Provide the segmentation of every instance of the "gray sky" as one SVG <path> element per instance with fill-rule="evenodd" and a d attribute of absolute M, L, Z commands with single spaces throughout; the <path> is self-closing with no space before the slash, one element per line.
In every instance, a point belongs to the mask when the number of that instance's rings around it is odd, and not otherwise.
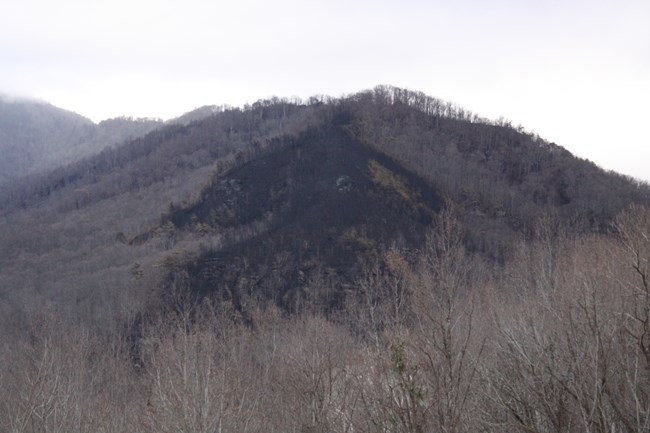
<path fill-rule="evenodd" d="M 504 117 L 608 169 L 650 180 L 650 139 L 647 131 L 650 99 L 650 0 L 451 0 L 445 1 L 399 0 L 264 1 L 260 0 L 141 0 L 3 0 L 0 9 L 0 91 L 43 99 L 97 121 L 119 115 L 170 118 L 205 104 L 240 105 L 273 95 L 306 97 L 316 94 L 339 96 L 383 84 L 404 87 L 454 102 L 486 118 Z"/>

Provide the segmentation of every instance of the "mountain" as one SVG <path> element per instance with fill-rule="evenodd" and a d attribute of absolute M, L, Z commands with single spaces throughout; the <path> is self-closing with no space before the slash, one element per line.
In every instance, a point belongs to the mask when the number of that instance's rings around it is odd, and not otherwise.
<path fill-rule="evenodd" d="M 414 252 L 421 249 L 440 209 L 453 206 L 466 229 L 464 243 L 468 251 L 499 267 L 517 256 L 517 245 L 536 236 L 538 221 L 549 218 L 572 233 L 607 233 L 615 216 L 632 203 L 650 204 L 649 185 L 604 170 L 552 143 L 502 122 L 490 122 L 454 105 L 414 92 L 383 86 L 340 99 L 314 98 L 305 103 L 278 99 L 260 101 L 245 109 L 229 108 L 193 120 L 160 126 L 147 134 L 56 169 L 0 188 L 0 240 L 0 294 L 13 306 L 47 301 L 71 316 L 108 328 L 127 317 L 172 305 L 179 296 L 215 295 L 240 307 L 254 300 L 273 302 L 290 311 L 307 300 L 327 310 L 340 308 L 357 288 L 358 279 L 391 248 Z"/>
<path fill-rule="evenodd" d="M 484 432 L 647 431 L 650 418 L 650 345 L 650 185 L 604 170 L 552 143 L 505 122 L 490 122 L 460 108 L 417 92 L 383 86 L 338 99 L 263 100 L 243 109 L 203 110 L 75 161 L 0 185 L 0 431 L 103 431 L 174 432 L 183 431 L 420 432 L 429 431 Z M 117 119 L 94 127 L 127 131 L 133 124 Z"/>
<path fill-rule="evenodd" d="M 131 141 L 165 125 L 186 125 L 221 112 L 225 108 L 214 106 L 203 106 L 165 122 L 151 118 L 120 117 L 104 120 L 96 124 L 89 119 L 73 112 L 56 107 L 44 101 L 4 96 L 0 95 L 0 173 L 0 184 L 26 176 L 50 171 L 59 167 L 98 153 L 109 146 Z"/>
<path fill-rule="evenodd" d="M 65 152 L 64 147 L 74 148 L 90 138 L 94 126 L 92 121 L 77 114 L 57 108 L 49 104 L 37 101 L 16 99 L 0 98 L 0 151 L 2 155 L 0 162 L 0 182 L 23 175 L 42 168 L 54 166 L 64 161 L 60 154 Z"/>
<path fill-rule="evenodd" d="M 0 183 L 31 174 L 46 171 L 77 160 L 97 152 L 110 145 L 133 139 L 161 126 L 161 121 L 146 119 L 119 118 L 103 121 L 96 125 L 91 120 L 72 112 L 58 108 L 46 102 L 27 99 L 0 97 L 0 178 Z"/>

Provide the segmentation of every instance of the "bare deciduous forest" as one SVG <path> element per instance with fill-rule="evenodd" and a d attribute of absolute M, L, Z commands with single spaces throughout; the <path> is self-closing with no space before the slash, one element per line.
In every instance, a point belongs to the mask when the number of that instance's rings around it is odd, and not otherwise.
<path fill-rule="evenodd" d="M 649 212 L 634 206 L 616 218 L 617 236 L 566 236 L 548 219 L 538 221 L 535 242 L 520 245 L 517 259 L 496 273 L 480 258 L 467 254 L 462 244 L 462 227 L 449 211 L 443 211 L 422 252 L 411 257 L 394 248 L 362 275 L 345 311 L 325 318 L 316 306 L 306 304 L 297 314 L 287 315 L 274 306 L 247 305 L 246 318 L 231 305 L 206 298 L 194 302 L 179 292 L 175 310 L 134 324 L 136 338 L 126 338 L 122 331 L 103 335 L 85 326 L 68 323 L 46 308 L 24 314 L 21 327 L 3 326 L 1 416 L 4 432 L 132 431 L 136 432 L 293 431 L 351 432 L 498 431 L 575 432 L 646 431 L 650 425 L 650 361 Z"/>
<path fill-rule="evenodd" d="M 163 126 L 142 137 L 63 167 L 0 185 L 0 430 L 10 432 L 540 432 L 650 432 L 650 188 L 645 184 L 604 170 L 506 122 L 488 122 L 458 107 L 416 92 L 382 86 L 341 99 L 315 97 L 308 101 L 268 100 L 240 109 L 215 110 L 210 116 L 183 124 Z"/>

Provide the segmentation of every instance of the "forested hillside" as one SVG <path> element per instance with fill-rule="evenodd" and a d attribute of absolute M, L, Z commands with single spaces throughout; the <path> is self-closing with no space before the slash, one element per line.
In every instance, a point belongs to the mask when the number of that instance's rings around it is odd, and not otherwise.
<path fill-rule="evenodd" d="M 0 97 L 0 151 L 2 155 L 0 162 L 0 183 L 26 174 L 34 170 L 48 166 L 54 166 L 65 161 L 59 153 L 65 151 L 64 146 L 69 150 L 76 148 L 79 144 L 90 137 L 93 127 L 92 121 L 74 113 L 58 109 L 43 102 L 9 99 L 5 97 Z"/>
<path fill-rule="evenodd" d="M 98 152 L 110 145 L 117 144 L 143 135 L 162 125 L 161 121 L 149 119 L 116 118 L 103 121 L 97 124 L 78 114 L 55 107 L 45 102 L 22 99 L 11 99 L 0 95 L 0 169 L 0 184 L 10 181 L 17 181 L 27 175 L 46 171 L 75 161 Z"/>
<path fill-rule="evenodd" d="M 0 348 L 0 363 L 8 367 L 0 381 L 0 425 L 7 431 L 59 431 L 210 432 L 214 431 L 405 432 L 445 431 L 634 432 L 650 429 L 649 268 L 650 240 L 650 186 L 576 158 L 564 149 L 505 121 L 493 122 L 421 93 L 383 86 L 342 98 L 315 97 L 305 101 L 273 98 L 241 108 L 204 108 L 134 139 L 58 168 L 0 185 Z"/>

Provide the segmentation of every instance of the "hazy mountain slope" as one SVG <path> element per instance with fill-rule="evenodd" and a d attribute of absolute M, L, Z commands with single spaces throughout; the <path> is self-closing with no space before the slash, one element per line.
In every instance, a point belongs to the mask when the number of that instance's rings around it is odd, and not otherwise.
<path fill-rule="evenodd" d="M 65 146 L 75 147 L 92 137 L 94 126 L 90 120 L 74 113 L 57 108 L 47 103 L 27 100 L 12 100 L 0 97 L 0 182 L 23 175 L 27 174 L 35 170 L 54 165 L 59 161 L 61 148 Z"/>
<path fill-rule="evenodd" d="M 55 107 L 48 103 L 23 99 L 0 98 L 0 183 L 27 175 L 55 168 L 62 165 L 79 160 L 86 156 L 99 152 L 105 147 L 141 136 L 162 125 L 162 122 L 150 119 L 117 118 L 104 121 L 96 125 L 90 120 L 75 113 Z"/>
<path fill-rule="evenodd" d="M 416 250 L 424 238 L 431 217 L 444 198 L 454 203 L 467 230 L 466 246 L 496 263 L 505 263 L 515 255 L 515 245 L 533 234 L 538 218 L 549 215 L 572 231 L 604 231 L 614 215 L 631 203 L 650 204 L 649 187 L 577 159 L 559 147 L 504 124 L 491 123 L 426 95 L 382 87 L 341 99 L 310 100 L 309 105 L 281 100 L 261 101 L 245 109 L 228 109 L 185 125 L 167 125 L 141 137 L 53 171 L 0 189 L 0 295 L 22 303 L 22 298 L 46 299 L 74 314 L 99 323 L 158 302 L 166 302 L 180 293 L 217 293 L 240 301 L 248 296 L 275 300 L 289 309 L 307 295 L 329 306 L 338 304 L 368 261 L 392 244 Z"/>

